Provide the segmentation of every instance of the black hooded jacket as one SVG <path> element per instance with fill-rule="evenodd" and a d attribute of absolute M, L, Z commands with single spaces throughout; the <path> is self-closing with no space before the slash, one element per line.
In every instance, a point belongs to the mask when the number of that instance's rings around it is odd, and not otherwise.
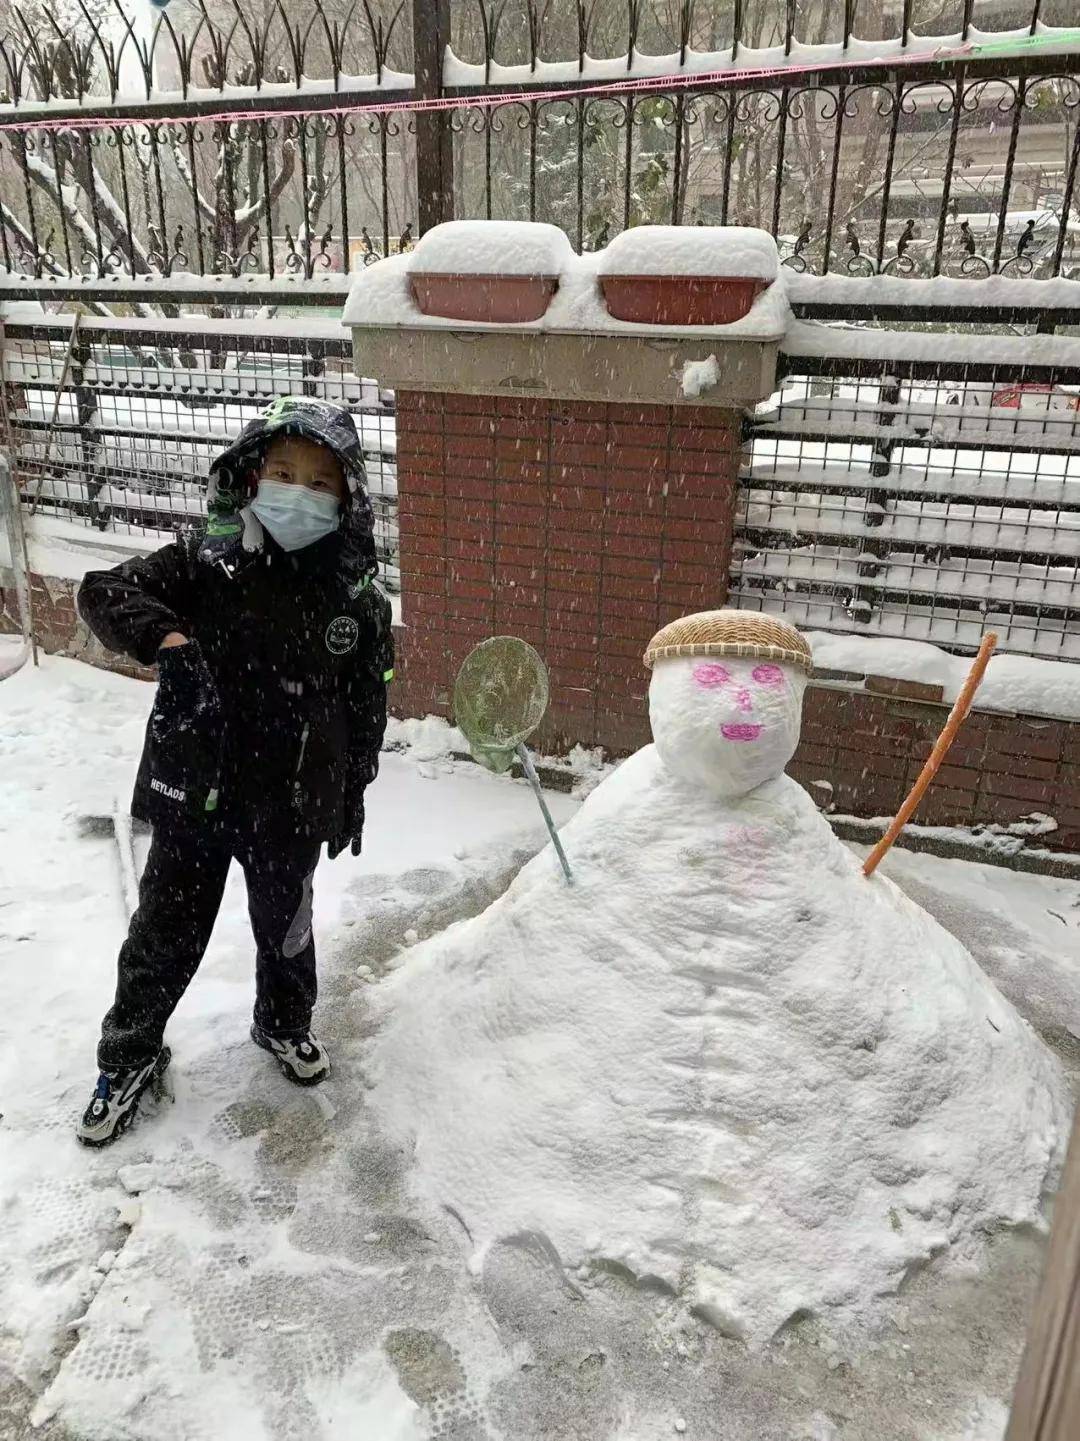
<path fill-rule="evenodd" d="M 101 643 L 144 664 L 160 663 L 160 679 L 132 804 L 132 814 L 156 826 L 192 821 L 245 836 L 307 833 L 312 839 L 329 839 L 350 833 L 364 789 L 375 778 L 386 722 L 387 684 L 394 668 L 390 603 L 376 583 L 370 506 L 361 488 L 353 489 L 339 530 L 312 545 L 286 553 L 267 533 L 257 548 L 246 548 L 234 490 L 252 470 L 250 428 L 215 465 L 222 483 L 211 491 L 209 523 L 151 555 L 86 575 L 77 596 L 80 612 Z M 195 644 L 158 652 L 163 638 L 175 630 Z M 264 443 L 275 431 L 255 421 Z M 244 464 L 239 472 L 227 469 L 239 452 Z M 311 435 L 311 426 L 290 427 L 292 431 Z"/>

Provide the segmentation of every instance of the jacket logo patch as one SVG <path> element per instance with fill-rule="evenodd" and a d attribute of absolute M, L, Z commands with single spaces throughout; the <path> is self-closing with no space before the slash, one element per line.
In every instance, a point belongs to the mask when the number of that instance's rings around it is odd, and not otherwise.
<path fill-rule="evenodd" d="M 355 618 L 342 614 L 331 621 L 325 635 L 326 648 L 334 655 L 344 655 L 356 646 L 359 635 L 359 626 Z"/>
<path fill-rule="evenodd" d="M 186 794 L 185 790 L 170 786 L 155 778 L 151 778 L 150 783 L 151 789 L 159 793 L 169 799 L 179 802 L 184 802 Z"/>

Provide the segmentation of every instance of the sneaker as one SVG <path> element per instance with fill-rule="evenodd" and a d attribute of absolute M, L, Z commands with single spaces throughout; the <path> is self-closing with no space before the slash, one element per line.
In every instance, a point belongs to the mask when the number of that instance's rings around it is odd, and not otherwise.
<path fill-rule="evenodd" d="M 268 1034 L 253 1022 L 251 1029 L 251 1037 L 255 1044 L 273 1055 L 287 1078 L 297 1084 L 306 1086 L 317 1085 L 330 1074 L 330 1062 L 326 1052 L 317 1039 L 310 1031 L 301 1036 L 279 1037 Z"/>
<path fill-rule="evenodd" d="M 120 1137 L 133 1123 L 142 1094 L 167 1068 L 171 1059 L 170 1049 L 165 1045 L 151 1061 L 138 1068 L 109 1072 L 101 1071 L 91 1100 L 76 1127 L 76 1137 L 83 1144 L 94 1147 L 104 1146 Z"/>

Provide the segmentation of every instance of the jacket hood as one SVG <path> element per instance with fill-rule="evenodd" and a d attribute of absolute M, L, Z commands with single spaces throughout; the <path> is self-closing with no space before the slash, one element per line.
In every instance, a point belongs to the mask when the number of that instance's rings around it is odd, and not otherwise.
<path fill-rule="evenodd" d="M 340 527 L 344 567 L 353 581 L 377 574 L 373 533 L 374 517 L 364 485 L 366 479 L 359 436 L 351 413 L 342 406 L 310 397 L 280 397 L 269 405 L 262 416 L 247 423 L 237 439 L 211 462 L 207 495 L 208 524 L 201 551 L 206 559 L 216 559 L 241 536 L 243 551 L 262 551 L 265 541 L 262 528 L 249 506 L 254 496 L 253 476 L 270 442 L 280 436 L 299 435 L 330 448 L 342 466 L 348 488 Z"/>
<path fill-rule="evenodd" d="M 211 462 L 207 501 L 211 514 L 217 513 L 218 501 L 224 502 L 234 512 L 250 498 L 252 474 L 272 440 L 284 435 L 299 435 L 317 442 L 332 451 L 342 466 L 350 497 L 362 490 L 366 479 L 360 441 L 352 415 L 345 407 L 310 397 L 280 397 L 271 403 L 261 416 L 247 423 L 236 440 Z"/>

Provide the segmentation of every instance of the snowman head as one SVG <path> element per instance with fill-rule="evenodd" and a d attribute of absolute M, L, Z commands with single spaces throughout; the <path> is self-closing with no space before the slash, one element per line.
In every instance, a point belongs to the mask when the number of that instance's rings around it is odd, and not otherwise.
<path fill-rule="evenodd" d="M 683 781 L 727 799 L 740 796 L 782 773 L 798 745 L 803 694 L 812 661 L 808 643 L 794 628 L 771 617 L 738 611 L 718 611 L 687 617 L 665 628 L 651 642 L 645 661 L 654 670 L 650 690 L 650 717 L 656 746 L 668 771 Z"/>

